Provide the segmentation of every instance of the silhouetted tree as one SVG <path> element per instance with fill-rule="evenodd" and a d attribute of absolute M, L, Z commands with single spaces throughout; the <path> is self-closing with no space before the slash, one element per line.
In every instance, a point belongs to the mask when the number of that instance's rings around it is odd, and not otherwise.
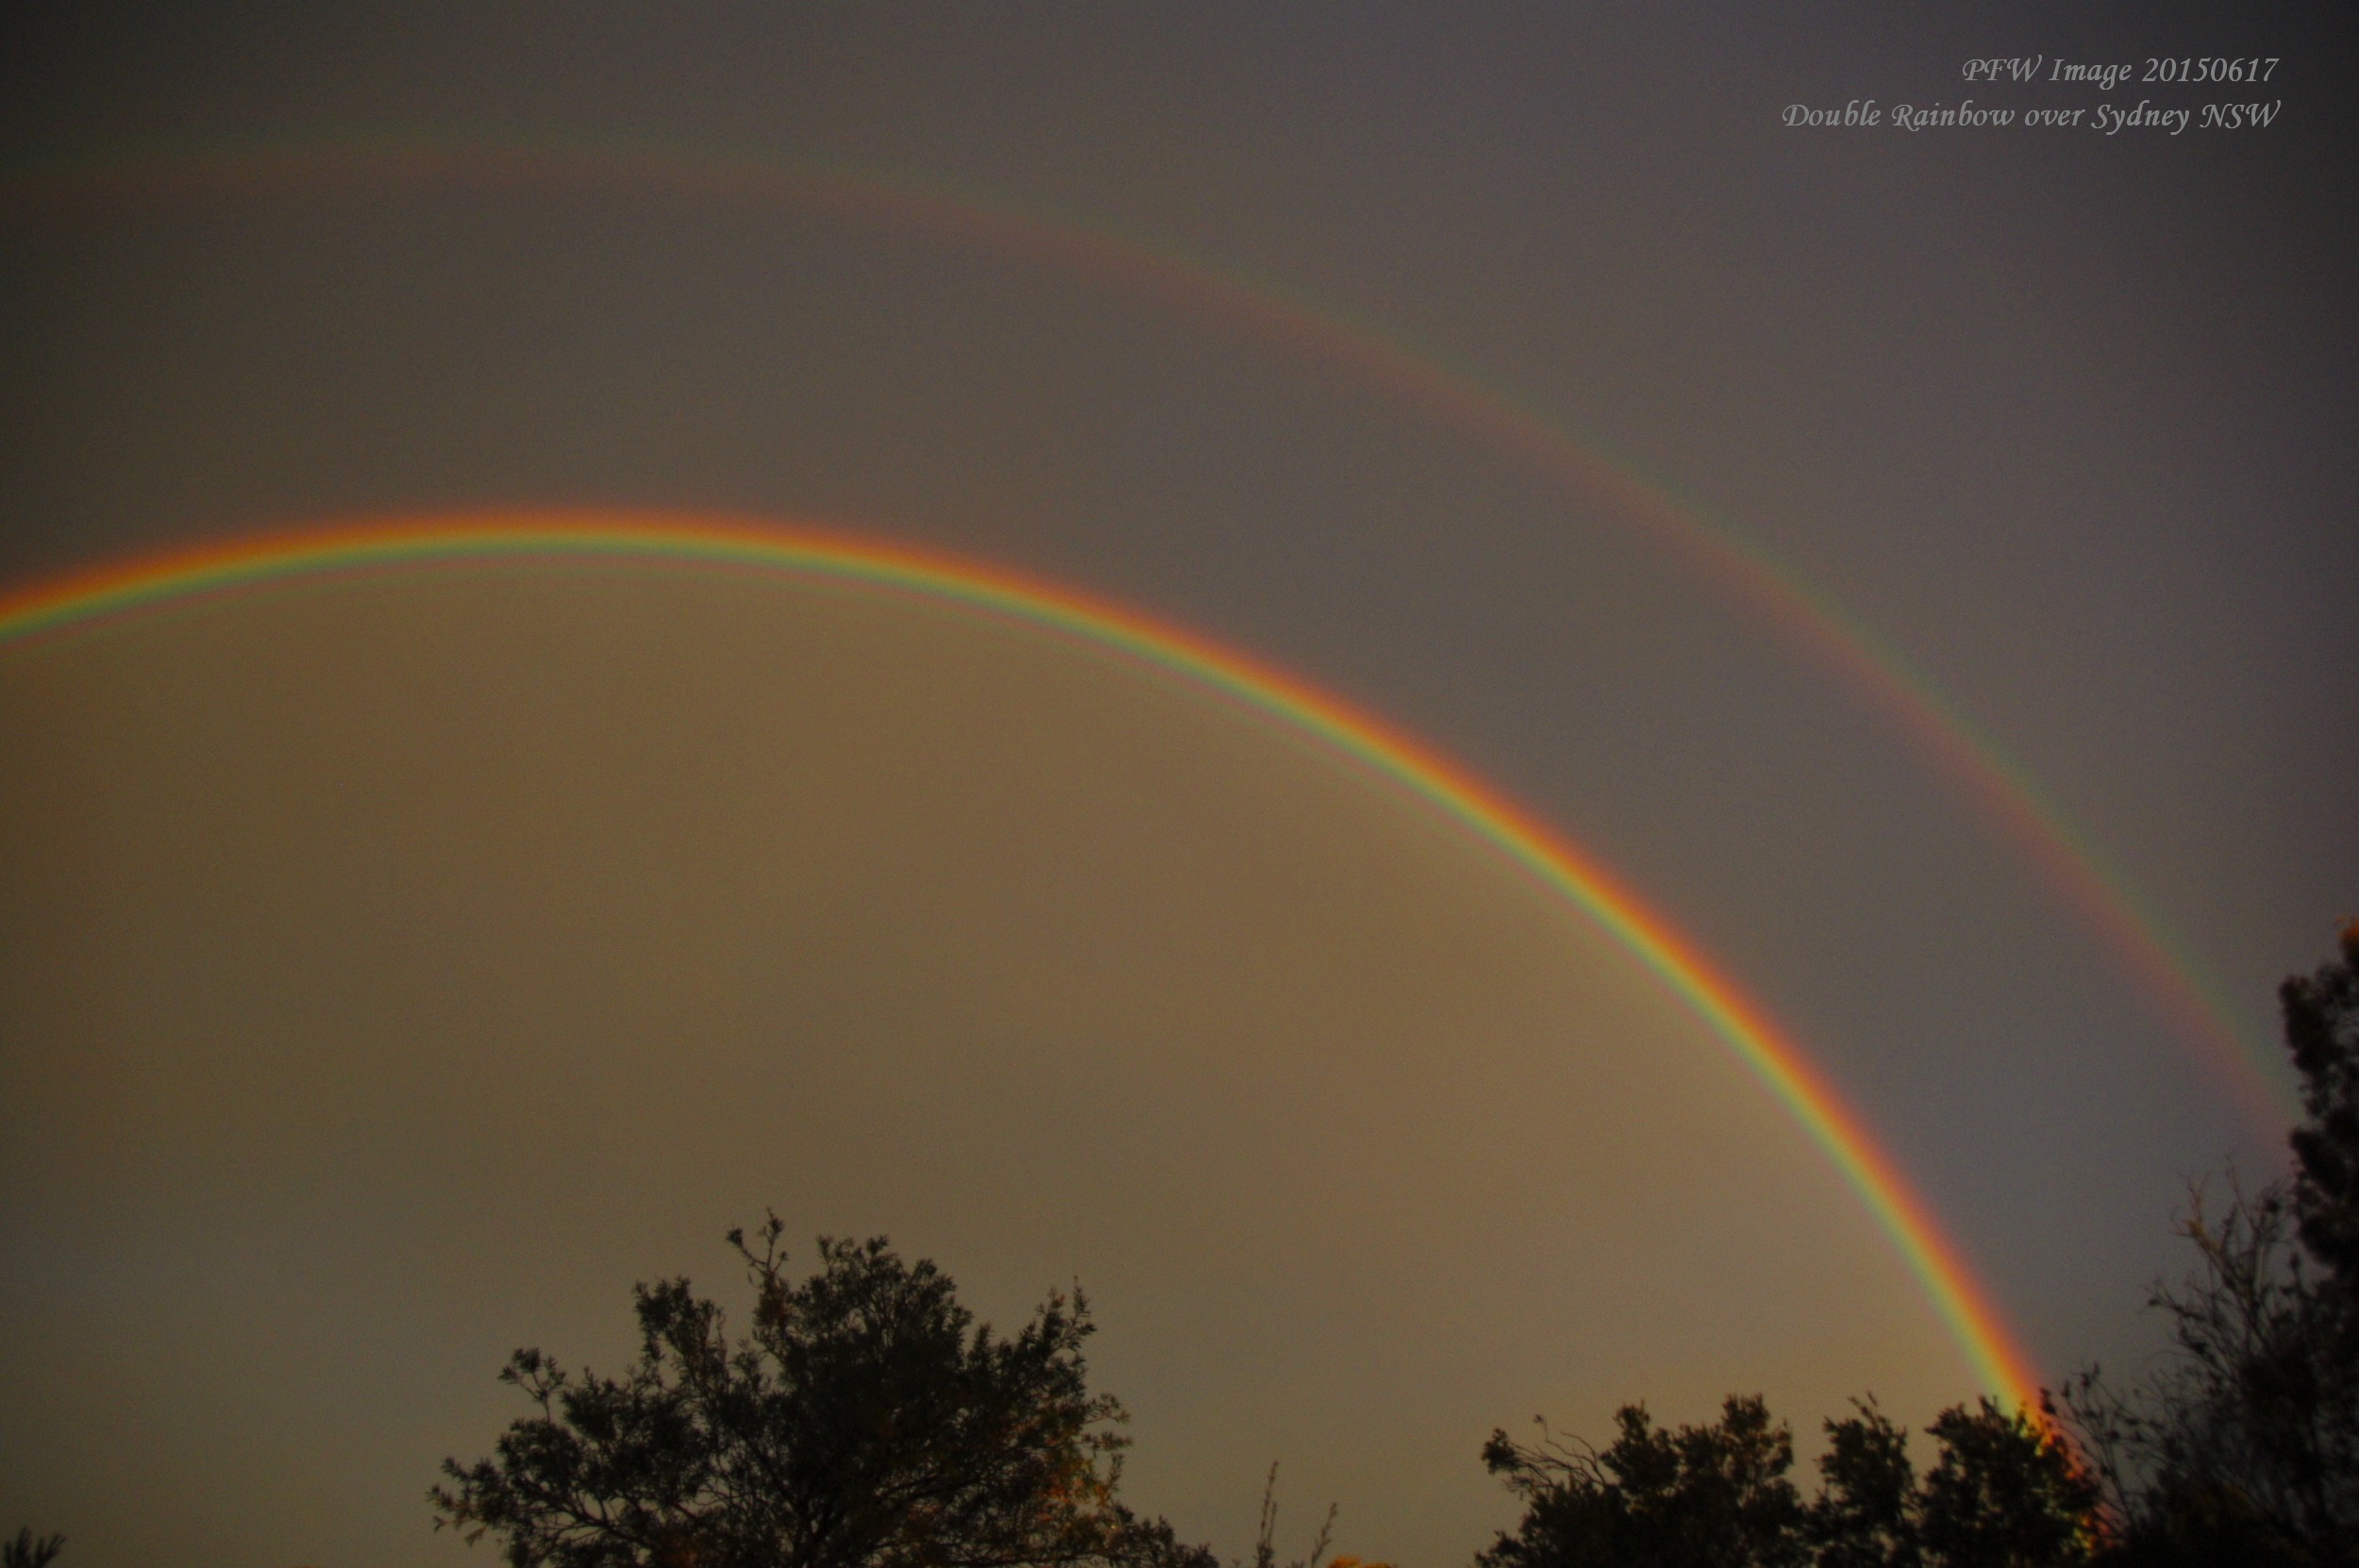
<path fill-rule="evenodd" d="M 2204 1187 L 2196 1187 L 2180 1228 L 2196 1253 L 2196 1267 L 2178 1284 L 2158 1287 L 2149 1302 L 2170 1325 L 2170 1349 L 2161 1367 L 2125 1394 L 2106 1384 L 2095 1367 L 2067 1383 L 2063 1405 L 2108 1485 L 2115 1542 L 2109 1561 L 2146 1568 L 2200 1564 L 2341 1568 L 2359 1562 L 2359 922 L 2341 933 L 2341 960 L 2281 987 L 2286 1040 L 2301 1079 L 2305 1120 L 2289 1137 L 2296 1161 L 2292 1176 L 2249 1193 L 2231 1176 L 2224 1207 L 2215 1218 Z"/>
<path fill-rule="evenodd" d="M 1485 1466 L 1529 1507 L 1514 1534 L 1502 1533 L 1477 1560 L 1482 1568 L 1784 1568 L 1807 1562 L 1801 1499 L 1785 1476 L 1793 1462 L 1790 1428 L 1770 1420 L 1763 1399 L 1730 1396 L 1718 1424 L 1659 1431 L 1643 1405 L 1625 1406 L 1616 1414 L 1617 1437 L 1603 1450 L 1559 1439 L 1543 1425 L 1540 1442 L 1523 1445 L 1496 1430 L 1481 1452 Z"/>
<path fill-rule="evenodd" d="M 539 1407 L 500 1437 L 495 1459 L 443 1465 L 449 1484 L 431 1489 L 439 1524 L 499 1538 L 516 1568 L 1212 1568 L 1209 1551 L 1178 1545 L 1166 1523 L 1140 1519 L 1117 1500 L 1123 1412 L 1113 1397 L 1088 1393 L 1080 1344 L 1092 1330 L 1084 1300 L 1052 1295 L 1018 1335 L 1001 1339 L 957 1303 L 953 1283 L 928 1261 L 906 1265 L 880 1238 L 862 1244 L 822 1239 L 819 1272 L 799 1283 L 787 1278 L 775 1215 L 752 1245 L 731 1231 L 756 1293 L 750 1335 L 729 1342 L 720 1307 L 695 1296 L 684 1278 L 636 1288 L 640 1357 L 621 1378 L 569 1374 L 539 1350 L 519 1350 L 502 1375 Z"/>
<path fill-rule="evenodd" d="M 44 1568 L 60 1554 L 65 1539 L 60 1533 L 36 1538 L 28 1526 L 22 1526 L 14 1538 L 0 1543 L 0 1568 Z"/>
<path fill-rule="evenodd" d="M 1957 1406 L 1942 1413 L 1928 1430 L 1941 1445 L 1941 1459 L 1922 1481 L 1916 1505 L 1919 1542 L 1926 1561 L 1948 1568 L 2036 1568 L 2087 1561 L 2096 1543 L 2100 1485 L 2052 1422 L 2035 1421 L 2022 1410 L 2005 1411 L 1985 1396 L 1973 1411 Z"/>
<path fill-rule="evenodd" d="M 1830 1443 L 1820 1461 L 1823 1488 L 1806 1506 L 1786 1476 L 1793 1460 L 1789 1428 L 1771 1420 L 1762 1399 L 1730 1397 L 1716 1425 L 1658 1432 L 1642 1406 L 1617 1412 L 1618 1436 L 1602 1451 L 1545 1433 L 1539 1444 L 1518 1444 L 1496 1431 L 1482 1453 L 1486 1465 L 1529 1504 L 1525 1520 L 1477 1558 L 1482 1568 L 2066 1568 L 2088 1562 L 2095 1539 L 2096 1486 L 2054 1426 L 1985 1401 L 1944 1411 L 1929 1430 L 1941 1445 L 1936 1466 L 1920 1480 L 1907 1452 L 1907 1436 L 1870 1401 L 1858 1403 L 1854 1417 L 1826 1423 Z"/>
<path fill-rule="evenodd" d="M 1251 1568 L 1280 1568 L 1275 1543 L 1278 1510 L 1275 1488 L 1279 1466 L 1274 1460 L 1267 1474 Z M 1331 1541 L 1334 1522 L 1339 1510 L 1332 1502 L 1305 1556 L 1285 1564 L 1283 1568 L 1322 1568 Z M 1359 1559 L 1339 1556 L 1330 1568 L 1363 1568 Z M 1390 1568 L 1389 1564 L 1370 1564 L 1364 1568 Z M 1244 1568 L 1232 1560 L 1232 1568 Z"/>
<path fill-rule="evenodd" d="M 1917 1517 L 1916 1475 L 1907 1452 L 1908 1434 L 1886 1418 L 1872 1400 L 1855 1402 L 1856 1416 L 1825 1422 L 1830 1446 L 1819 1461 L 1823 1481 L 1822 1493 L 1810 1508 L 1805 1528 L 1822 1568 L 1918 1568 L 1922 1561 Z"/>
<path fill-rule="evenodd" d="M 2281 985 L 2280 996 L 2287 1044 L 2300 1076 L 2306 1120 L 2289 1137 L 2298 1162 L 2292 1198 L 2300 1242 L 2332 1276 L 2346 1308 L 2359 1292 L 2359 921 L 2352 921 L 2340 933 L 2341 961 L 2321 966 L 2312 976 L 2291 976 Z"/>

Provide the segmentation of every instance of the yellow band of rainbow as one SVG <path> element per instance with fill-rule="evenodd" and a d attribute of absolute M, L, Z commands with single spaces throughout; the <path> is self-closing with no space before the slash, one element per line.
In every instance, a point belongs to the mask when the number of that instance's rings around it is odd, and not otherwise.
<path fill-rule="evenodd" d="M 1071 637 L 1216 696 L 1325 745 L 1442 812 L 1569 901 L 1680 997 L 1773 1094 L 1840 1173 L 1894 1243 L 1987 1392 L 2035 1410 L 2038 1376 L 1921 1198 L 1795 1042 L 1685 937 L 1571 840 L 1433 747 L 1287 672 L 1177 626 L 1075 589 L 946 555 L 824 531 L 704 516 L 600 513 L 480 514 L 361 523 L 231 540 L 139 557 L 0 592 L 0 651 L 125 612 L 262 584 L 410 566 L 592 559 L 780 573 L 901 593 Z"/>

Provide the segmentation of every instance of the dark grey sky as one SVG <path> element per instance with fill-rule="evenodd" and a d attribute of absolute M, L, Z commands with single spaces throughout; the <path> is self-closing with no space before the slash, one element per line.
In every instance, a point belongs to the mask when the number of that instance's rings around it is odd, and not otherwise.
<path fill-rule="evenodd" d="M 1651 897 L 1795 1030 L 1910 1171 L 2050 1368 L 2134 1355 L 2182 1177 L 2234 1153 L 2256 1172 L 2276 1159 L 2141 986 L 1942 766 L 1827 663 L 1598 494 L 1277 335 L 1123 278 L 925 227 L 664 181 L 132 177 L 223 147 L 655 145 L 672 158 L 878 167 L 1143 240 L 1317 297 L 1606 446 L 1795 572 L 1924 672 L 2010 754 L 2211 976 L 2265 1046 L 2275 979 L 2325 956 L 2336 920 L 2359 911 L 2359 633 L 2353 633 L 2353 59 L 2340 36 L 2228 7 L 2010 8 L 1302 7 L 429 8 L 86 12 L 8 35 L 0 89 L 0 578 L 11 582 L 142 545 L 359 513 L 581 503 L 816 517 L 1018 565 L 1114 595 L 1280 659 L 1418 732 L 1533 805 Z M 2264 130 L 1787 129 L 1785 106 L 1959 102 L 2016 108 L 2283 101 Z M 1961 80 L 1967 58 L 2025 54 L 2091 60 L 2276 56 L 2266 88 L 1996 86 Z M 1090 1262 L 943 1220 L 933 1234 L 1020 1303 Z M 1426 1560 L 1467 1535 L 1464 1494 L 1348 1546 Z M 11 657 L 8 752 L 39 758 L 69 711 Z M 11 1082 L 40 1082 L 61 1041 L 25 989 L 4 994 Z M 5 1168 L 12 1252 L 69 1211 L 17 1152 Z M 607 1254 L 589 1292 L 611 1307 L 633 1274 L 715 1264 L 687 1238 L 655 1262 Z M 311 1231 L 223 1196 L 214 1216 L 264 1256 Z M 1688 1361 L 1689 1393 L 1773 1379 L 1712 1348 Z M 1605 1366 L 1554 1417 L 1594 1426 L 1624 1388 Z M 701 1237 L 774 1194 L 731 1188 L 683 1221 Z M 49 930 L 31 875 L 10 876 L 13 930 Z M 1236 1534 L 1245 1497 L 1190 1527 Z M 59 842 L 28 811 L 11 846 Z"/>

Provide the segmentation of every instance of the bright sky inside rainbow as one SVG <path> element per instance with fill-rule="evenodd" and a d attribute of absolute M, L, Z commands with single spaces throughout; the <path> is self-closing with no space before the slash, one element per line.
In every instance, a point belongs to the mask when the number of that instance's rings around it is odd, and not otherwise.
<path fill-rule="evenodd" d="M 1241 709 L 1288 733 L 1309 738 L 1440 811 L 1566 899 L 1678 996 L 1770 1092 L 1840 1173 L 1890 1239 L 1985 1389 L 2012 1402 L 2034 1407 L 2040 1379 L 1998 1309 L 1923 1201 L 1794 1040 L 1682 935 L 1571 840 L 1430 745 L 1282 670 L 1131 609 L 992 566 L 861 538 L 733 520 L 660 515 L 514 513 L 360 523 L 226 541 L 104 564 L 0 594 L 0 651 L 26 652 L 47 640 L 118 618 L 243 591 L 349 575 L 587 559 L 663 567 L 788 575 L 898 594 L 1062 636 Z"/>

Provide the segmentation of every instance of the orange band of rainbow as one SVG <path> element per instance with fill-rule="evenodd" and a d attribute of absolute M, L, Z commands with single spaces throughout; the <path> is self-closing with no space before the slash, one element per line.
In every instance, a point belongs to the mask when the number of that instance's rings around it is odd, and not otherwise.
<path fill-rule="evenodd" d="M 663 515 L 512 513 L 381 522 L 235 540 L 138 558 L 0 593 L 0 651 L 117 614 L 251 586 L 408 566 L 586 559 L 780 573 L 903 593 L 989 617 L 1065 634 L 1316 741 L 1444 813 L 1570 902 L 1671 989 L 1766 1087 L 1838 1170 L 1894 1243 L 1987 1391 L 2035 1410 L 2038 1376 L 1919 1196 L 1793 1040 L 1683 936 L 1576 843 L 1434 748 L 1285 671 L 1130 608 L 999 568 L 870 540 L 729 520 Z"/>

